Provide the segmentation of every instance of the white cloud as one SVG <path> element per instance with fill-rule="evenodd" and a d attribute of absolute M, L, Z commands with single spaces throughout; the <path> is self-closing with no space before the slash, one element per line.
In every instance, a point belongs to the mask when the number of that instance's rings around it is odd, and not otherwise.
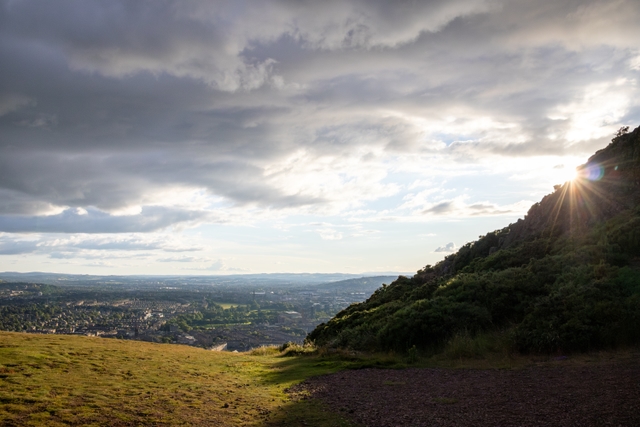
<path fill-rule="evenodd" d="M 632 102 L 631 97 L 635 92 L 628 90 L 637 86 L 635 80 L 621 78 L 611 82 L 591 84 L 585 87 L 581 98 L 569 104 L 557 106 L 550 114 L 550 119 L 567 121 L 569 125 L 565 136 L 566 140 L 573 143 L 581 141 L 595 139 L 613 135 L 619 127 L 620 121 L 628 111 Z"/>
<path fill-rule="evenodd" d="M 38 240 L 20 238 L 16 239 L 8 238 L 4 235 L 0 235 L 0 255 L 14 255 L 27 254 L 32 253 L 38 250 Z"/>
<path fill-rule="evenodd" d="M 344 237 L 342 233 L 335 230 L 333 229 L 327 228 L 325 229 L 321 229 L 317 231 L 320 236 L 323 240 L 340 240 Z"/>
<path fill-rule="evenodd" d="M 452 241 L 444 246 L 438 248 L 433 251 L 438 253 L 442 252 L 447 253 L 452 253 L 456 251 L 457 249 L 454 243 Z"/>

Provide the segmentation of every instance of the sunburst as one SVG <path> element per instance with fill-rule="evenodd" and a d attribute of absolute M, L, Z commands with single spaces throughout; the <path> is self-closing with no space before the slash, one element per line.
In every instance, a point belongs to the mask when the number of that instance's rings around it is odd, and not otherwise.
<path fill-rule="evenodd" d="M 552 213 L 551 234 L 555 229 L 559 222 L 568 225 L 569 230 L 579 230 L 591 220 L 600 216 L 606 207 L 616 203 L 611 190 L 620 180 L 621 173 L 619 164 L 599 163 L 593 162 L 577 168 L 574 178 L 568 181 L 558 190 L 559 194 L 556 198 Z"/>

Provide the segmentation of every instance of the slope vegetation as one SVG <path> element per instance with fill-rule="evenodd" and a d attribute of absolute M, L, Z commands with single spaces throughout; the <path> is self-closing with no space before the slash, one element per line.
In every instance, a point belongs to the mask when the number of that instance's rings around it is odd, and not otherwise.
<path fill-rule="evenodd" d="M 381 287 L 365 302 L 352 305 L 310 333 L 308 339 L 319 345 L 368 350 L 388 350 L 405 351 L 412 348 L 437 350 L 456 337 L 501 333 L 515 349 L 525 352 L 579 351 L 640 342 L 640 127 L 629 134 L 621 130 L 609 146 L 593 155 L 579 170 L 578 178 L 559 187 L 531 207 L 526 217 L 502 229 L 489 233 L 433 266 L 427 266 L 412 277 L 400 277 L 389 285 Z"/>

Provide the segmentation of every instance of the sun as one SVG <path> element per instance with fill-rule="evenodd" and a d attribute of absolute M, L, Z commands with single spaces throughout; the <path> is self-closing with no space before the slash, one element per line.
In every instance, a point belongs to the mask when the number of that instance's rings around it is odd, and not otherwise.
<path fill-rule="evenodd" d="M 578 178 L 579 176 L 578 168 L 576 167 L 572 168 L 566 168 L 569 170 L 567 170 L 565 182 L 567 181 L 572 182 Z"/>
<path fill-rule="evenodd" d="M 571 166 L 560 165 L 555 167 L 551 170 L 550 177 L 558 184 L 562 185 L 567 182 L 572 182 L 579 178 L 580 174 L 577 167 Z"/>
<path fill-rule="evenodd" d="M 610 196 L 607 192 L 607 186 L 617 181 L 615 171 L 618 171 L 618 166 L 609 167 L 605 164 L 591 162 L 574 169 L 573 178 L 567 181 L 567 185 L 556 187 L 556 198 L 552 216 L 551 230 L 553 230 L 561 216 L 568 218 L 569 227 L 584 225 L 589 218 L 597 217 L 603 206 L 607 204 Z M 559 221 L 567 223 L 566 219 Z"/>

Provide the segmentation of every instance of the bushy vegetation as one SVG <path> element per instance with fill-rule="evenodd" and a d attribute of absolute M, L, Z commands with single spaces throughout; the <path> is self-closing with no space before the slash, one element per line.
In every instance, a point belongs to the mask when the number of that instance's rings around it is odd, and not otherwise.
<path fill-rule="evenodd" d="M 415 346 L 423 351 L 442 351 L 453 339 L 473 341 L 474 337 L 504 330 L 503 345 L 525 352 L 583 351 L 640 342 L 640 185 L 640 128 L 631 133 L 619 135 L 608 148 L 589 160 L 605 169 L 603 181 L 592 182 L 585 179 L 575 183 L 557 187 L 555 192 L 533 206 L 524 220 L 481 237 L 478 241 L 467 244 L 435 266 L 427 266 L 411 278 L 403 277 L 379 289 L 365 302 L 348 307 L 327 323 L 317 327 L 307 338 L 318 345 L 378 351 L 382 350 L 407 351 Z"/>

